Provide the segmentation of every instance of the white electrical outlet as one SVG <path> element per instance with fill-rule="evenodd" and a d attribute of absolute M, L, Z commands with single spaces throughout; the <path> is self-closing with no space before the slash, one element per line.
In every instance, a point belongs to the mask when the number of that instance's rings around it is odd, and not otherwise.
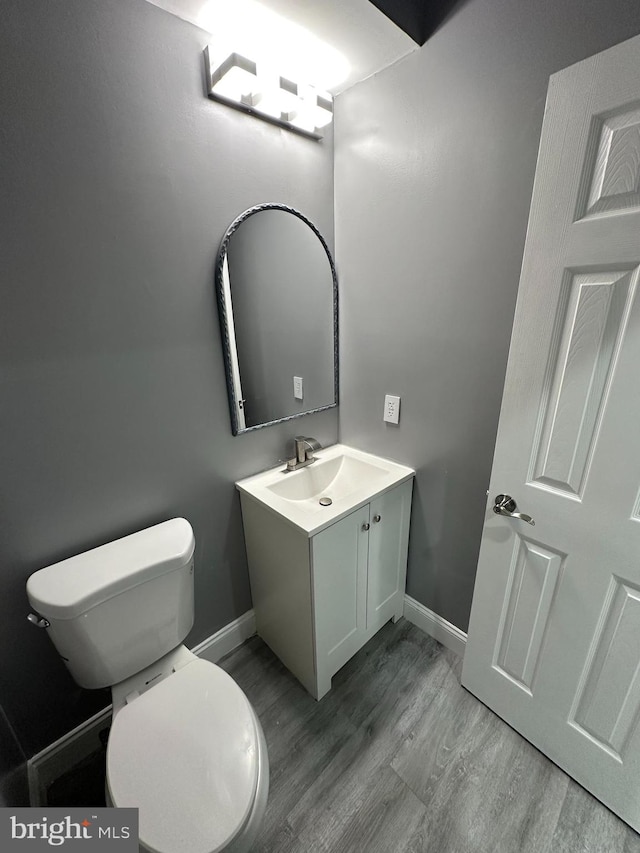
<path fill-rule="evenodd" d="M 385 400 L 383 419 L 386 422 L 394 424 L 399 424 L 400 406 L 400 396 L 386 395 Z"/>
<path fill-rule="evenodd" d="M 303 377 L 294 376 L 293 378 L 294 398 L 298 400 L 303 400 Z"/>

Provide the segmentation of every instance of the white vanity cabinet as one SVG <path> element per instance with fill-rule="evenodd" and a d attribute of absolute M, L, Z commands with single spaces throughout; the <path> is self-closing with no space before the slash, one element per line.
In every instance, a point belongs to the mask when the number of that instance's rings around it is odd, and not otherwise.
<path fill-rule="evenodd" d="M 317 532 L 301 529 L 275 513 L 241 489 L 242 511 L 257 632 L 312 695 L 318 700 L 330 690 L 332 677 L 386 622 L 403 614 L 413 474 L 409 472 L 400 484 L 392 487 Z"/>

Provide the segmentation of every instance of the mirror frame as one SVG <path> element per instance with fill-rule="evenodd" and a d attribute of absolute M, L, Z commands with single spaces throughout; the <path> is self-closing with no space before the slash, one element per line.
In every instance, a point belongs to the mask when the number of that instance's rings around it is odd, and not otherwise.
<path fill-rule="evenodd" d="M 234 436 L 298 418 L 311 414 L 337 407 L 339 400 L 339 372 L 338 357 L 339 353 L 338 332 L 338 284 L 335 266 L 329 247 L 318 229 L 306 216 L 296 209 L 280 203 L 262 203 L 246 210 L 233 220 L 223 237 L 218 252 L 215 271 L 215 282 L 229 404 L 232 430 Z M 228 320 L 232 307 L 227 305 L 225 290 L 225 263 L 231 237 L 245 220 L 264 210 L 280 210 L 296 216 L 309 226 L 320 241 L 328 260 L 332 277 L 333 293 L 333 351 L 334 373 L 334 401 L 330 404 L 296 413 L 255 425 L 240 428 L 237 415 L 238 400 L 235 390 Z"/>

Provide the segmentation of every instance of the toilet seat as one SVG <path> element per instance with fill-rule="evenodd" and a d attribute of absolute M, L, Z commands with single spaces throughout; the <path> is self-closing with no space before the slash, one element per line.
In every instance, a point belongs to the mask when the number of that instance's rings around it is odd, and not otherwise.
<path fill-rule="evenodd" d="M 114 717 L 107 748 L 107 785 L 113 806 L 139 808 L 139 837 L 141 845 L 156 853 L 215 853 L 228 847 L 249 819 L 255 801 L 260 767 L 256 722 L 247 698 L 231 677 L 213 663 L 196 658 L 122 707 Z"/>

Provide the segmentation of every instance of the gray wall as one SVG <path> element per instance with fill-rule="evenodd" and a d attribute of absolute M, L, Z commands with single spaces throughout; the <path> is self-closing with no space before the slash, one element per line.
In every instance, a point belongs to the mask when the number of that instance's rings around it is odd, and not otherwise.
<path fill-rule="evenodd" d="M 218 245 L 228 225 L 241 211 L 259 202 L 276 201 L 301 209 L 333 243 L 332 140 L 316 143 L 212 102 L 205 97 L 202 53 L 207 34 L 140 0 L 2 0 L 0 30 L 0 147 L 0 266 L 2 301 L 0 318 L 0 701 L 26 754 L 31 755 L 109 702 L 109 693 L 92 693 L 76 688 L 44 634 L 26 623 L 25 580 L 37 568 L 178 514 L 190 519 L 196 534 L 196 625 L 189 639 L 192 645 L 251 608 L 238 498 L 233 482 L 283 459 L 293 436 L 301 430 L 330 445 L 337 437 L 336 410 L 235 438 L 231 434 L 212 275 Z"/>
<path fill-rule="evenodd" d="M 337 98 L 335 132 L 336 259 L 341 285 L 341 437 L 343 441 L 411 464 L 418 470 L 411 530 L 408 593 L 462 629 L 467 628 L 507 355 L 549 74 L 640 32 L 640 4 L 635 0 L 534 0 L 466 0 L 423 48 Z M 400 426 L 382 424 L 384 393 L 402 396 Z"/>

